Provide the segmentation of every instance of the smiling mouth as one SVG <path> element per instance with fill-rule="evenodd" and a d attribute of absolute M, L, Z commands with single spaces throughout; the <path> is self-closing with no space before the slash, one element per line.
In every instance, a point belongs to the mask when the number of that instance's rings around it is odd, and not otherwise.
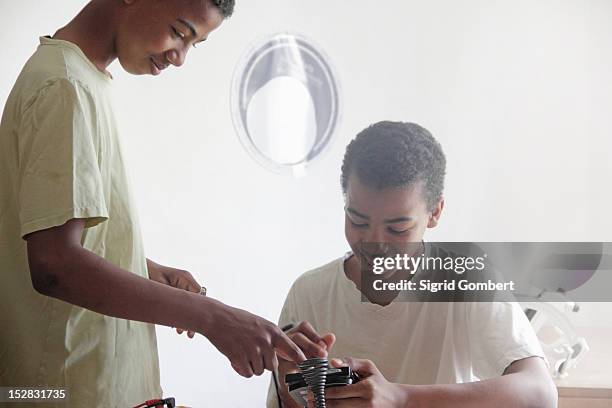
<path fill-rule="evenodd" d="M 157 63 L 153 57 L 150 57 L 151 67 L 151 74 L 155 76 L 160 74 L 167 66 L 163 66 Z"/>
<path fill-rule="evenodd" d="M 375 255 L 367 254 L 363 252 L 359 252 L 360 257 L 365 261 L 366 265 L 370 267 L 373 266 L 374 262 L 375 259 L 378 258 L 383 257 L 384 259 L 384 255 L 379 254 Z"/>

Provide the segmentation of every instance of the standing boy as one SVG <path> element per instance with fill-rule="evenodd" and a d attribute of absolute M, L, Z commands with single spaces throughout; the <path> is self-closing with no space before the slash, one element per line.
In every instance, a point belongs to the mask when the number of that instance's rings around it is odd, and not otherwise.
<path fill-rule="evenodd" d="M 7 101 L 0 126 L 0 269 L 3 277 L 0 287 L 0 314 L 3 331 L 0 344 L 0 385 L 14 387 L 68 387 L 71 407 L 127 407 L 161 395 L 156 338 L 153 323 L 182 328 L 205 335 L 229 360 L 238 373 L 249 378 L 277 365 L 276 352 L 291 360 L 302 360 L 303 354 L 275 325 L 263 319 L 199 294 L 201 287 L 188 272 L 158 264 L 146 258 L 120 148 L 121 139 L 110 98 L 112 79 L 106 69 L 116 58 L 128 73 L 158 75 L 169 66 L 181 67 L 189 50 L 207 38 L 233 11 L 234 0 L 92 0 L 71 22 L 50 37 L 41 37 L 39 47 L 22 70 Z"/>

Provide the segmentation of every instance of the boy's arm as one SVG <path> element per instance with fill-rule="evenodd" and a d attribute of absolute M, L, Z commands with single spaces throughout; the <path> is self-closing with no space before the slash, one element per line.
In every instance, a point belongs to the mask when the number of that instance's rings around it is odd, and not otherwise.
<path fill-rule="evenodd" d="M 420 386 L 417 392 L 420 407 L 480 407 L 503 406 L 543 408 L 552 408 L 557 407 L 557 391 L 542 359 L 538 357 L 532 357 L 513 362 L 501 377 L 477 382 L 462 384 L 442 385 Z"/>
<path fill-rule="evenodd" d="M 371 361 L 355 359 L 345 359 L 347 363 L 364 378 L 359 383 L 345 387 L 331 388 L 326 390 L 327 407 L 345 407 L 363 405 L 383 408 L 387 407 L 408 408 L 449 408 L 453 407 L 480 408 L 500 406 L 510 406 L 518 408 L 553 408 L 557 406 L 557 392 L 544 363 L 539 357 L 531 357 L 516 361 L 507 368 L 503 376 L 483 381 L 462 384 L 418 385 L 395 384 L 388 382 Z M 342 362 L 335 362 L 338 367 Z"/>
<path fill-rule="evenodd" d="M 273 323 L 240 309 L 231 307 L 208 297 L 166 285 L 121 269 L 81 246 L 81 238 L 85 224 L 84 219 L 73 219 L 61 226 L 39 231 L 26 235 L 28 259 L 33 286 L 38 292 L 109 316 L 175 327 L 181 327 L 203 334 L 230 360 L 233 368 L 241 375 L 248 377 L 261 374 L 266 369 L 276 369 L 277 361 L 275 352 L 289 360 L 300 361 L 304 359 L 304 355 L 294 343 Z"/>
<path fill-rule="evenodd" d="M 190 272 L 176 268 L 168 267 L 157 263 L 147 258 L 146 260 L 149 279 L 159 282 L 166 285 L 196 293 L 200 293 L 202 287 L 198 283 Z M 189 338 L 194 338 L 195 332 L 188 329 L 187 334 Z M 185 329 L 180 328 L 176 328 L 177 334 L 181 334 Z"/>

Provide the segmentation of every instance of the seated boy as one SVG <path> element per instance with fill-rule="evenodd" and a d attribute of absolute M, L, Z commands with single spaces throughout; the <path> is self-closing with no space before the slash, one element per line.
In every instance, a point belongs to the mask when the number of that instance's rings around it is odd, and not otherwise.
<path fill-rule="evenodd" d="M 361 282 L 361 258 L 371 256 L 363 252 L 362 243 L 402 244 L 422 241 L 426 229 L 437 226 L 444 206 L 443 191 L 445 168 L 445 157 L 439 144 L 426 129 L 411 123 L 379 122 L 363 130 L 348 146 L 342 167 L 341 183 L 345 199 L 345 233 L 351 252 L 321 267 L 303 274 L 293 285 L 288 294 L 280 318 L 280 326 L 295 324 L 288 334 L 308 357 L 329 357 L 334 366 L 350 365 L 363 379 L 354 385 L 326 389 L 327 407 L 547 407 L 556 407 L 557 394 L 547 370 L 540 345 L 528 321 L 517 304 L 508 302 L 394 302 L 388 291 L 378 293 Z M 297 370 L 295 364 L 281 360 L 278 372 L 278 395 L 272 382 L 268 396 L 268 407 L 276 407 L 281 400 L 284 407 L 297 407 L 284 384 L 285 373 Z"/>

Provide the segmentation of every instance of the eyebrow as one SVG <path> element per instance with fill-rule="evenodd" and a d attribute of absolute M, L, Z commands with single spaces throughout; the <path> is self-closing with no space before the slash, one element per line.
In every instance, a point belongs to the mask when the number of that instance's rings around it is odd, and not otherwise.
<path fill-rule="evenodd" d="M 190 31 L 193 37 L 197 38 L 198 37 L 197 32 L 194 26 L 189 22 L 181 18 L 178 18 L 177 21 L 178 21 L 187 27 Z"/>
<path fill-rule="evenodd" d="M 398 217 L 391 219 L 385 220 L 384 223 L 389 224 L 403 222 L 412 221 L 415 219 L 414 218 L 406 216 L 400 216 L 402 217 Z M 362 214 L 350 207 L 346 209 L 347 212 L 365 220 L 369 220 L 370 218 L 369 216 Z"/>
<path fill-rule="evenodd" d="M 409 221 L 413 221 L 413 219 L 412 217 L 402 216 L 403 217 L 392 218 L 394 219 L 385 220 L 384 222 L 388 224 L 393 223 L 405 222 Z"/>
<path fill-rule="evenodd" d="M 361 218 L 368 220 L 370 219 L 370 217 L 366 215 L 362 214 L 355 210 L 349 207 L 350 208 L 346 208 L 346 212 L 347 212 Z"/>

